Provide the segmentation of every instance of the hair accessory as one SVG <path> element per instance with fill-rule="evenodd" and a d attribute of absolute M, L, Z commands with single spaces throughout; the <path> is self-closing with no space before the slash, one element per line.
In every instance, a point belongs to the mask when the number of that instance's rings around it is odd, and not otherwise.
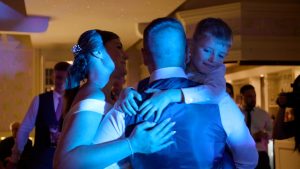
<path fill-rule="evenodd" d="M 77 44 L 72 47 L 72 51 L 74 54 L 78 54 L 81 50 L 82 52 L 82 48 Z"/>

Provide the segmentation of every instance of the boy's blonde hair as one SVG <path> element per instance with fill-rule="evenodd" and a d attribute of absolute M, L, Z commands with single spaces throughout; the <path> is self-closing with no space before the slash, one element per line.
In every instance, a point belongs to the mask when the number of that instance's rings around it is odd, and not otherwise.
<path fill-rule="evenodd" d="M 232 31 L 231 29 L 222 19 L 218 18 L 207 18 L 202 20 L 197 24 L 197 25 L 193 35 L 193 40 L 196 42 L 200 39 L 204 38 L 208 36 L 212 36 L 217 39 L 221 40 L 228 44 L 230 47 L 232 43 Z"/>

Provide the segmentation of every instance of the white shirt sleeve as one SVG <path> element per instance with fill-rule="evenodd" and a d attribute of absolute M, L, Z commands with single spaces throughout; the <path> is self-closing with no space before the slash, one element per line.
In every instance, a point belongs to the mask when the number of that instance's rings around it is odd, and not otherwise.
<path fill-rule="evenodd" d="M 30 133 L 34 127 L 38 111 L 39 103 L 39 96 L 36 96 L 32 101 L 30 106 L 21 124 L 17 134 L 16 141 L 16 142 L 12 150 L 12 157 L 16 160 L 18 160 L 18 153 L 20 154 L 23 152 L 25 145 L 26 144 Z"/>
<path fill-rule="evenodd" d="M 266 124 L 265 129 L 268 134 L 269 139 L 272 139 L 273 126 L 273 122 L 268 113 L 266 111 L 265 113 L 266 117 L 265 121 L 266 119 Z"/>
<path fill-rule="evenodd" d="M 234 161 L 236 168 L 248 169 L 252 169 L 256 167 L 258 159 L 258 155 L 254 141 L 244 121 L 244 116 L 236 104 L 231 98 L 228 94 L 220 101 L 219 106 L 222 124 L 227 135 L 227 143 L 232 153 Z"/>
<path fill-rule="evenodd" d="M 125 114 L 119 111 L 118 111 L 114 108 L 112 108 L 105 116 L 100 125 L 94 140 L 93 142 L 94 144 L 106 142 L 118 139 L 122 137 L 124 137 L 125 129 L 125 119 L 124 121 Z"/>
<path fill-rule="evenodd" d="M 194 87 L 181 89 L 184 96 L 184 100 L 186 104 L 193 103 L 218 103 L 223 93 L 226 92 L 226 81 L 224 77 L 225 75 L 226 69 L 224 65 L 223 65 L 211 73 L 202 77 L 198 77 L 200 78 L 198 82 L 202 82 L 204 84 Z M 197 78 L 193 80 L 197 81 Z"/>

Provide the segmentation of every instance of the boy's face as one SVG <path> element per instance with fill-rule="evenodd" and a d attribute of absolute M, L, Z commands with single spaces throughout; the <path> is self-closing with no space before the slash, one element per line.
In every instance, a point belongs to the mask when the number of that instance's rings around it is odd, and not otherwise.
<path fill-rule="evenodd" d="M 223 41 L 212 36 L 204 36 L 206 37 L 201 38 L 193 44 L 193 53 L 191 57 L 191 61 L 192 63 L 199 72 L 205 73 L 209 73 L 214 70 L 221 65 L 222 65 L 225 58 L 228 54 L 230 48 L 229 44 Z"/>

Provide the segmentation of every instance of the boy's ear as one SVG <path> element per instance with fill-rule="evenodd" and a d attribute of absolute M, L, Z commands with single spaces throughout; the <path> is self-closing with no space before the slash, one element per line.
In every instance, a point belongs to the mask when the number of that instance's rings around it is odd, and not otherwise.
<path fill-rule="evenodd" d="M 187 39 L 186 47 L 186 51 L 185 64 L 187 64 L 191 61 L 191 57 L 193 49 L 193 44 L 191 39 Z"/>

